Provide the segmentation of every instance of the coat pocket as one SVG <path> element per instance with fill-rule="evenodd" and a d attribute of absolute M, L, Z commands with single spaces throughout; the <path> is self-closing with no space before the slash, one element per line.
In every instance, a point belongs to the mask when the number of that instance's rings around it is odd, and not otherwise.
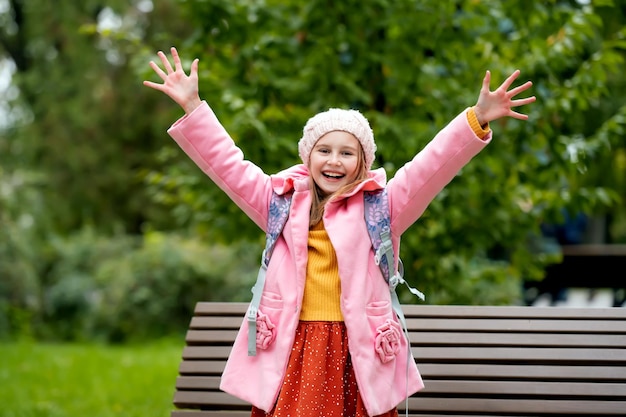
<path fill-rule="evenodd" d="M 382 363 L 392 362 L 400 350 L 402 345 L 403 333 L 402 328 L 396 319 L 390 302 L 386 301 L 377 301 L 369 304 L 366 308 L 370 329 L 373 334 L 374 348 L 378 357 Z"/>
<path fill-rule="evenodd" d="M 256 345 L 258 349 L 266 350 L 272 345 L 276 337 L 277 325 L 279 322 L 280 314 L 282 310 L 283 302 L 282 298 L 278 294 L 270 293 L 264 293 L 262 296 L 257 314 Z"/>

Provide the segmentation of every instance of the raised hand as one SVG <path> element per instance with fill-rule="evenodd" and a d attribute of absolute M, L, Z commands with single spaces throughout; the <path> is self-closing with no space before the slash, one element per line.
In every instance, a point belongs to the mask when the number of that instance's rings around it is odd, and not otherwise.
<path fill-rule="evenodd" d="M 189 114 L 201 104 L 198 89 L 198 58 L 192 62 L 189 75 L 186 74 L 182 67 L 181 61 L 176 48 L 172 47 L 171 52 L 174 64 L 174 69 L 165 54 L 160 50 L 157 54 L 161 60 L 164 70 L 159 67 L 154 61 L 150 61 L 150 66 L 163 81 L 162 84 L 149 81 L 143 81 L 144 85 L 164 93 L 182 107 L 185 113 Z"/>
<path fill-rule="evenodd" d="M 494 120 L 504 117 L 510 117 L 522 120 L 527 120 L 528 116 L 512 110 L 512 108 L 532 103 L 536 100 L 535 96 L 521 99 L 512 99 L 522 92 L 527 90 L 532 86 L 532 82 L 530 81 L 509 90 L 512 84 L 519 75 L 520 71 L 516 69 L 494 92 L 490 91 L 491 72 L 487 71 L 484 77 L 478 100 L 474 108 L 474 110 L 480 124 L 484 125 Z"/>

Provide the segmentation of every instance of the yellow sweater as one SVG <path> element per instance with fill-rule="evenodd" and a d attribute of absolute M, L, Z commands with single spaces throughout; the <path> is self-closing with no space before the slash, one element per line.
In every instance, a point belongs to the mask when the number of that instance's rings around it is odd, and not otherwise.
<path fill-rule="evenodd" d="M 341 290 L 337 259 L 335 251 L 324 227 L 323 221 L 321 221 L 310 229 L 308 240 L 308 253 L 307 274 L 300 320 L 307 321 L 343 321 L 340 305 Z"/>
<path fill-rule="evenodd" d="M 343 321 L 340 305 L 341 290 L 336 253 L 325 229 L 322 221 L 310 229 L 308 240 L 308 256 L 307 273 L 300 320 L 307 321 Z M 474 132 L 482 140 L 490 131 L 489 125 L 480 126 L 472 107 L 467 113 L 468 121 Z"/>

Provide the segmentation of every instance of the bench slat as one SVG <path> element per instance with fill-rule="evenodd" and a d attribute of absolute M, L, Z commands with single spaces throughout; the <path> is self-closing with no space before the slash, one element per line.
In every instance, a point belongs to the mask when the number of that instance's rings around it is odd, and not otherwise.
<path fill-rule="evenodd" d="M 587 416 L 608 415 L 618 415 L 623 416 L 626 409 L 626 401 L 591 401 L 587 400 L 579 401 L 575 399 L 558 400 L 528 399 L 515 399 L 509 400 L 505 399 L 479 398 L 445 398 L 445 402 L 440 398 L 418 398 L 409 398 L 409 407 L 414 413 L 418 411 L 431 413 L 439 411 L 444 412 L 467 412 L 500 413 L 516 415 L 521 411 L 533 415 L 544 415 L 548 411 L 563 415 L 583 415 Z M 399 411 L 404 410 L 404 403 L 399 405 Z"/>
<path fill-rule="evenodd" d="M 192 408 L 197 407 L 208 410 L 211 409 L 221 410 L 232 409 L 237 409 L 241 410 L 250 409 L 250 405 L 246 402 L 220 391 L 176 391 L 173 402 L 178 408 Z"/>
<path fill-rule="evenodd" d="M 428 379 L 456 378 L 479 379 L 526 379 L 572 381 L 609 381 L 626 382 L 626 370 L 623 366 L 619 367 L 611 366 L 567 366 L 545 365 L 519 365 L 501 364 L 497 365 L 485 364 L 445 364 L 419 363 L 418 367 L 423 378 Z M 224 369 L 225 361 L 183 361 L 180 366 L 180 374 L 184 376 L 198 376 L 215 375 L 220 376 Z"/>
<path fill-rule="evenodd" d="M 549 382 L 538 380 L 531 384 L 526 381 L 506 381 L 452 380 L 433 380 L 427 381 L 426 387 L 419 393 L 418 398 L 451 393 L 495 396 L 505 394 L 515 396 L 537 396 L 543 398 L 551 396 L 577 396 L 582 398 L 617 397 L 626 397 L 626 382 L 622 383 L 580 382 L 567 382 L 557 381 Z M 178 377 L 175 388 L 182 391 L 210 392 L 219 390 L 219 377 Z"/>
<path fill-rule="evenodd" d="M 413 346 L 439 346 L 454 345 L 477 346 L 527 346 L 594 347 L 621 347 L 626 346 L 626 335 L 606 334 L 592 335 L 586 334 L 524 333 L 486 333 L 459 331 L 449 332 L 424 332 L 409 331 L 410 337 Z M 190 345 L 200 345 L 208 343 L 215 344 L 221 343 L 231 346 L 237 331 L 215 330 L 192 330 L 187 333 L 186 342 Z"/>
<path fill-rule="evenodd" d="M 428 396 L 432 394 L 458 393 L 462 395 L 480 395 L 495 396 L 504 394 L 514 396 L 535 396 L 541 398 L 547 398 L 552 396 L 590 398 L 611 397 L 621 397 L 626 398 L 626 383 L 571 382 L 554 382 L 536 381 L 531 384 L 526 381 L 465 381 L 446 380 L 444 381 L 428 381 L 425 387 L 417 397 Z"/>
<path fill-rule="evenodd" d="M 430 331 L 473 331 L 486 333 L 490 332 L 501 333 L 505 329 L 508 333 L 522 332 L 571 333 L 576 334 L 580 333 L 597 334 L 607 333 L 614 334 L 626 334 L 626 330 L 623 322 L 611 320 L 579 320 L 533 319 L 482 319 L 450 318 L 445 320 L 435 319 L 414 319 L 407 319 L 407 328 L 411 330 Z"/>
<path fill-rule="evenodd" d="M 450 305 L 442 306 L 432 305 L 402 304 L 403 312 L 407 318 L 423 318 L 427 317 L 440 318 L 516 318 L 529 319 L 538 318 L 579 319 L 590 320 L 595 319 L 626 320 L 626 309 L 622 308 L 568 308 L 513 306 L 456 306 Z M 197 302 L 193 316 L 213 316 L 226 317 L 230 316 L 238 318 L 240 324 L 246 311 L 248 304 L 239 302 Z"/>
<path fill-rule="evenodd" d="M 417 347 L 411 348 L 417 363 L 426 362 L 477 362 L 484 363 L 505 362 L 509 363 L 520 362 L 540 362 L 567 363 L 582 362 L 598 364 L 607 363 L 626 362 L 626 349 L 614 348 L 608 348 L 591 350 L 585 347 L 581 348 L 531 348 L 521 349 L 517 347 L 491 347 L 487 349 L 480 347 L 450 346 L 437 347 Z M 201 346 L 186 346 L 183 351 L 183 358 L 190 361 L 208 359 L 226 359 L 230 350 L 230 346 L 217 346 L 208 348 Z"/>
<path fill-rule="evenodd" d="M 546 362 L 570 364 L 581 362 L 598 364 L 605 363 L 626 363 L 626 349 L 611 349 L 591 350 L 587 348 L 573 348 L 569 349 L 549 348 L 541 348 L 521 349 L 517 347 L 492 347 L 488 349 L 483 348 L 451 347 L 441 347 L 429 348 L 419 347 L 412 349 L 414 357 L 418 363 L 427 361 L 474 362 L 488 363 L 501 362 L 511 363 L 516 362 Z"/>

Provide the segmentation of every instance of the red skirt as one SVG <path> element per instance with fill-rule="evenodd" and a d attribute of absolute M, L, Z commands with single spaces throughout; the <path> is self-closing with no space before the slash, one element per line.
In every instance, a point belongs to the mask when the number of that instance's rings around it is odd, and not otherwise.
<path fill-rule="evenodd" d="M 269 414 L 253 406 L 251 417 L 369 417 L 360 396 L 349 353 L 346 328 L 344 322 L 313 322 L 301 321 L 298 326 L 284 381 L 275 406 Z M 379 416 L 384 417 L 398 417 L 398 410 L 394 409 Z"/>

